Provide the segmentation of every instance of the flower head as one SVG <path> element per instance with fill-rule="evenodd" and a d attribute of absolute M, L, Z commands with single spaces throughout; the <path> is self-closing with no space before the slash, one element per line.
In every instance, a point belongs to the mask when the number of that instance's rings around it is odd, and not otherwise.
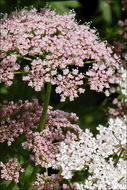
<path fill-rule="evenodd" d="M 2 60 L 0 66 L 0 74 L 1 72 L 0 82 L 4 82 L 8 86 L 12 84 L 14 77 L 14 73 L 18 70 L 23 70 L 23 81 L 28 81 L 28 85 L 35 89 L 36 91 L 40 91 L 43 86 L 44 88 L 44 83 L 50 82 L 51 84 L 56 86 L 56 93 L 59 93 L 61 97 L 61 101 L 65 101 L 68 96 L 72 102 L 80 93 L 84 93 L 85 89 L 83 87 L 84 75 L 88 75 L 88 81 L 91 89 L 101 93 L 103 90 L 108 97 L 110 85 L 116 83 L 116 72 L 118 71 L 119 65 L 118 64 L 119 60 L 117 56 L 112 56 L 112 49 L 107 46 L 105 42 L 101 42 L 96 33 L 96 30 L 90 28 L 89 24 L 82 25 L 78 25 L 75 19 L 75 13 L 71 11 L 69 14 L 59 15 L 48 9 L 39 13 L 36 9 L 28 10 L 24 9 L 19 12 L 15 12 L 12 17 L 8 18 L 5 16 L 1 22 L 2 23 L 1 30 L 1 52 Z M 84 64 L 88 60 L 94 62 L 89 68 Z"/>
<path fill-rule="evenodd" d="M 5 165 L 3 162 L 0 162 L 0 167 L 2 167 L 1 174 L 1 178 L 4 179 L 12 181 L 13 180 L 16 182 L 14 183 L 18 183 L 19 181 L 19 172 L 24 172 L 24 169 L 20 167 L 19 163 L 18 163 L 17 159 L 13 158 L 14 159 L 10 159 Z"/>

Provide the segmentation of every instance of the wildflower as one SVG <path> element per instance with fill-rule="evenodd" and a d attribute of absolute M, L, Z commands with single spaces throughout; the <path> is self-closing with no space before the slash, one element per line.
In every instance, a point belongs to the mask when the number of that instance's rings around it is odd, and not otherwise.
<path fill-rule="evenodd" d="M 46 10 L 38 13 L 36 9 L 28 10 L 23 9 L 19 12 L 16 12 L 12 17 L 8 18 L 5 16 L 1 21 L 2 24 L 1 29 L 1 48 L 0 48 L 2 60 L 0 64 L 0 82 L 3 82 L 9 86 L 13 83 L 14 75 L 17 70 L 22 72 L 23 72 L 23 81 L 28 81 L 28 85 L 35 89 L 35 91 L 40 91 L 44 87 L 44 83 L 50 82 L 51 84 L 56 86 L 56 93 L 59 93 L 61 97 L 61 101 L 65 101 L 68 96 L 71 102 L 81 93 L 84 93 L 85 89 L 83 87 L 84 75 L 88 75 L 88 80 L 91 90 L 94 90 L 98 92 L 104 92 L 108 97 L 110 85 L 115 84 L 117 79 L 116 74 L 119 69 L 119 59 L 116 55 L 112 56 L 113 52 L 111 48 L 107 47 L 106 42 L 101 42 L 94 29 L 90 29 L 89 24 L 79 26 L 75 20 L 75 13 L 71 12 L 63 15 L 57 15 L 54 11 Z M 87 71 L 85 63 L 88 60 L 92 60 L 93 63 Z M 22 67 L 23 71 L 21 71 Z"/>

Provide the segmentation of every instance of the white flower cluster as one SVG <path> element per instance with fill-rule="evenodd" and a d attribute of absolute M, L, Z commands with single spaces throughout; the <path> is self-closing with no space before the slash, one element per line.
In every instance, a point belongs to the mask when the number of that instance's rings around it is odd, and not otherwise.
<path fill-rule="evenodd" d="M 99 148 L 98 150 L 99 154 L 105 157 L 106 157 L 114 153 L 118 152 L 118 150 L 122 148 L 126 151 L 127 139 L 126 129 L 126 125 L 127 119 L 125 115 L 124 118 L 124 119 L 117 118 L 113 119 L 109 119 L 109 124 L 108 128 L 104 127 L 105 126 L 100 125 L 96 128 L 99 130 L 99 135 L 96 136 L 97 142 L 99 146 L 97 147 Z"/>
<path fill-rule="evenodd" d="M 59 152 L 56 156 L 56 160 L 51 164 L 54 169 L 61 169 L 61 175 L 66 179 L 71 179 L 75 171 L 79 171 L 84 170 L 85 173 L 85 166 L 88 166 L 88 171 L 90 175 L 88 177 L 83 183 L 76 183 L 76 190 L 83 190 L 90 189 L 94 190 L 111 189 L 119 189 L 126 190 L 126 160 L 124 159 L 126 154 L 126 121 L 125 121 L 118 118 L 114 119 L 109 119 L 109 126 L 105 127 L 101 125 L 97 128 L 99 130 L 99 134 L 95 137 L 93 137 L 92 133 L 87 129 L 82 136 L 76 139 L 78 140 L 73 141 L 69 144 L 65 143 L 66 142 L 61 142 Z"/>
<path fill-rule="evenodd" d="M 73 175 L 73 171 L 79 171 L 83 169 L 85 165 L 85 164 L 89 163 L 92 157 L 92 150 L 93 152 L 95 148 L 96 150 L 95 138 L 93 137 L 91 132 L 87 129 L 85 133 L 81 136 L 79 137 L 79 141 L 77 138 L 77 141 L 71 141 L 71 143 L 70 144 L 63 142 L 60 143 L 60 150 L 59 154 L 56 155 L 56 160 L 53 160 L 52 165 L 52 166 L 54 169 L 61 168 L 62 170 L 62 171 L 61 175 L 66 179 L 71 179 Z"/>

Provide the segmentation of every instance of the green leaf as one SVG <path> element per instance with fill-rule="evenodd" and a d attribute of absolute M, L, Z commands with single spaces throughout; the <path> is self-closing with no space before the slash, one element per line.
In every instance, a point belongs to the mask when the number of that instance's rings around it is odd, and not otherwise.
<path fill-rule="evenodd" d="M 49 6 L 51 6 L 52 9 L 55 9 L 56 13 L 61 14 L 66 13 L 64 12 L 68 12 L 71 10 L 69 9 L 78 8 L 82 5 L 76 0 L 62 1 L 63 0 L 60 1 L 47 1 Z"/>

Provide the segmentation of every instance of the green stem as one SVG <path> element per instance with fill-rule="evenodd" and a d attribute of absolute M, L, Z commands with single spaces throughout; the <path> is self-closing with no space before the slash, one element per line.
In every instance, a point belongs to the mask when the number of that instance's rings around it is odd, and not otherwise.
<path fill-rule="evenodd" d="M 122 149 L 119 155 L 115 161 L 114 166 L 115 167 L 116 167 L 118 163 L 120 158 L 121 158 L 121 156 L 124 151 L 124 149 Z"/>
<path fill-rule="evenodd" d="M 19 72 L 14 72 L 14 74 L 25 74 L 29 72 L 25 72 L 17 71 Z"/>
<path fill-rule="evenodd" d="M 32 186 L 32 183 L 38 170 L 38 166 L 35 166 L 31 175 L 29 179 L 30 180 L 26 180 L 28 181 L 24 184 L 24 189 L 27 190 Z"/>
<path fill-rule="evenodd" d="M 14 74 L 22 74 L 22 72 L 18 71 L 20 72 L 14 72 Z"/>
<path fill-rule="evenodd" d="M 92 61 L 84 61 L 85 64 L 93 63 L 97 62 L 94 60 L 90 60 Z"/>
<path fill-rule="evenodd" d="M 73 190 L 72 185 L 69 179 L 68 182 L 68 183 L 70 190 Z"/>
<path fill-rule="evenodd" d="M 45 97 L 44 105 L 41 118 L 40 119 L 40 124 L 38 129 L 40 133 L 44 128 L 46 117 L 47 112 L 50 99 L 51 89 L 51 83 L 47 83 L 47 87 Z"/>
<path fill-rule="evenodd" d="M 46 173 L 48 177 L 48 168 L 46 168 Z"/>
<path fill-rule="evenodd" d="M 28 57 L 26 57 L 19 55 L 17 56 L 20 58 L 22 58 L 29 61 L 30 61 L 34 60 Z"/>
<path fill-rule="evenodd" d="M 89 77 L 84 75 L 84 78 L 89 79 Z"/>
<path fill-rule="evenodd" d="M 16 185 L 14 181 L 11 181 L 7 188 L 5 189 L 8 190 L 12 190 L 15 185 Z"/>
<path fill-rule="evenodd" d="M 17 5 L 20 5 L 20 0 L 18 0 L 17 3 Z"/>

